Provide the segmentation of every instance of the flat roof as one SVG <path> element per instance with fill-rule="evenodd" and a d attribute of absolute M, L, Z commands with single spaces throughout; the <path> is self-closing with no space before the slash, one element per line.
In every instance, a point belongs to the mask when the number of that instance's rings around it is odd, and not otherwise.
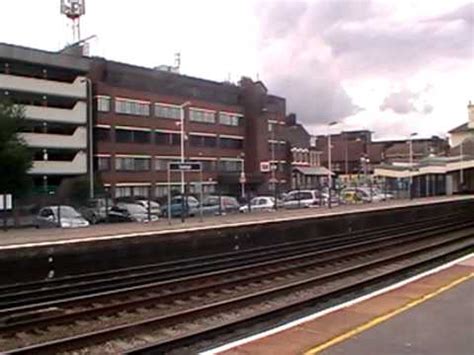
<path fill-rule="evenodd" d="M 54 52 L 14 45 L 0 42 L 0 58 L 10 60 L 22 62 L 39 64 L 51 67 L 55 67 L 73 70 L 83 72 L 85 73 L 89 71 L 91 62 L 90 58 L 82 56 L 83 57 L 58 52 Z"/>

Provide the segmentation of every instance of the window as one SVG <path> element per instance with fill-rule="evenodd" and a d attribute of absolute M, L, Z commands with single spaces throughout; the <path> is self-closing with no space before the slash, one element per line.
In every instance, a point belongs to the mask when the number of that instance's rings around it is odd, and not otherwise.
<path fill-rule="evenodd" d="M 182 136 L 178 133 L 173 133 L 165 132 L 155 131 L 155 144 L 158 145 L 180 145 L 181 137 Z"/>
<path fill-rule="evenodd" d="M 141 102 L 133 100 L 121 99 L 115 99 L 115 112 L 125 114 L 144 116 L 149 116 L 150 111 L 150 107 L 149 103 Z"/>
<path fill-rule="evenodd" d="M 225 113 L 219 113 L 219 123 L 224 125 L 235 126 L 239 126 L 241 117 L 238 115 L 229 114 Z"/>
<path fill-rule="evenodd" d="M 136 143 L 150 143 L 150 132 L 148 131 L 132 131 L 133 133 L 133 141 Z"/>
<path fill-rule="evenodd" d="M 118 198 L 123 197 L 127 197 L 132 196 L 132 188 L 130 187 L 116 187 L 115 190 L 115 197 Z"/>
<path fill-rule="evenodd" d="M 215 123 L 215 112 L 211 111 L 207 111 L 194 109 L 190 109 L 189 114 L 190 112 L 190 121 L 208 123 Z"/>
<path fill-rule="evenodd" d="M 155 161 L 155 170 L 158 171 L 167 171 L 168 167 L 168 164 L 171 162 L 176 162 L 180 160 L 177 158 L 156 158 Z"/>
<path fill-rule="evenodd" d="M 243 147 L 243 140 L 241 139 L 228 138 L 220 137 L 219 141 L 219 145 L 221 148 L 236 149 L 242 149 Z"/>
<path fill-rule="evenodd" d="M 100 112 L 109 112 L 110 110 L 110 97 L 106 96 L 98 96 L 97 99 L 97 110 Z"/>
<path fill-rule="evenodd" d="M 164 118 L 175 119 L 179 120 L 181 117 L 181 108 L 179 107 L 160 104 L 156 103 L 155 106 L 155 116 L 157 117 Z"/>
<path fill-rule="evenodd" d="M 174 145 L 180 145 L 181 141 L 181 135 L 179 134 L 171 133 L 170 136 L 171 140 L 171 144 Z"/>
<path fill-rule="evenodd" d="M 115 167 L 117 171 L 145 171 L 150 170 L 150 158 L 145 158 L 119 157 L 115 159 Z"/>
<path fill-rule="evenodd" d="M 148 186 L 134 186 L 133 189 L 133 196 L 138 197 L 143 197 L 148 198 L 150 187 Z"/>
<path fill-rule="evenodd" d="M 100 171 L 109 171 L 111 167 L 111 158 L 109 157 L 98 157 L 97 160 L 97 169 Z"/>
<path fill-rule="evenodd" d="M 109 128 L 97 127 L 94 129 L 95 140 L 100 141 L 110 141 L 110 130 Z"/>
<path fill-rule="evenodd" d="M 116 142 L 123 143 L 129 143 L 133 142 L 133 136 L 132 131 L 117 129 L 116 130 Z"/>
<path fill-rule="evenodd" d="M 217 161 L 213 160 L 200 160 L 202 161 L 196 160 L 195 162 L 200 162 L 202 167 L 203 172 L 204 171 L 211 172 L 216 170 Z M 194 160 L 192 161 L 194 162 Z"/>
<path fill-rule="evenodd" d="M 240 172 L 242 169 L 242 162 L 239 160 L 222 160 L 222 158 L 219 162 L 219 171 L 226 172 Z"/>
<path fill-rule="evenodd" d="M 217 145 L 217 138 L 215 137 L 210 136 L 190 135 L 190 145 L 196 147 L 216 147 Z"/>
<path fill-rule="evenodd" d="M 127 130 L 123 129 L 116 129 L 116 142 L 123 143 L 144 143 L 149 144 L 151 140 L 151 136 L 150 131 Z"/>

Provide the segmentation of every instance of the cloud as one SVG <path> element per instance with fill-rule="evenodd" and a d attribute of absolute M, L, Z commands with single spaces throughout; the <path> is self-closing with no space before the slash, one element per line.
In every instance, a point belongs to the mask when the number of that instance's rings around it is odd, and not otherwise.
<path fill-rule="evenodd" d="M 394 112 L 398 114 L 406 114 L 412 112 L 416 112 L 417 110 L 415 106 L 415 101 L 419 98 L 419 94 L 411 92 L 407 90 L 401 90 L 403 91 L 393 92 L 388 96 L 385 99 L 383 103 L 380 107 L 382 111 L 391 109 Z"/>
<path fill-rule="evenodd" d="M 408 17 L 403 22 L 394 15 L 394 9 L 379 1 L 363 0 L 322 0 L 318 1 L 262 1 L 257 7 L 259 30 L 258 46 L 261 59 L 261 77 L 274 92 L 286 97 L 289 109 L 296 112 L 306 124 L 316 125 L 335 120 L 342 120 L 364 110 L 346 91 L 344 82 L 374 78 L 402 82 L 422 71 L 436 70 L 437 66 L 451 61 L 468 63 L 473 57 L 472 41 L 474 30 L 473 5 L 466 5 L 437 16 L 428 18 L 419 16 Z M 385 111 L 389 110 L 401 114 L 413 112 L 425 115 L 432 113 L 435 108 L 417 93 L 402 90 L 398 92 L 388 92 L 379 110 Z"/>
<path fill-rule="evenodd" d="M 425 89 L 418 92 L 411 91 L 405 88 L 400 90 L 391 92 L 384 100 L 379 108 L 381 111 L 385 111 L 390 110 L 397 114 L 419 113 L 427 115 L 433 112 L 434 108 L 431 104 L 427 103 L 423 97 L 430 90 L 430 86 L 427 86 Z"/>

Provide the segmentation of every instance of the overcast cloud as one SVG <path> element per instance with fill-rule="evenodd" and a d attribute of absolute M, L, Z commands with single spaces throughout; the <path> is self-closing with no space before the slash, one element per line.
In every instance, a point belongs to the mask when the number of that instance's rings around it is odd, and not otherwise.
<path fill-rule="evenodd" d="M 396 134 L 402 135 L 415 131 L 422 135 L 442 134 L 467 120 L 466 107 L 468 100 L 474 100 L 474 4 L 469 0 L 432 0 L 404 1 L 382 0 L 193 0 L 158 1 L 142 0 L 87 0 L 86 13 L 81 26 L 83 36 L 98 35 L 91 43 L 91 53 L 111 59 L 151 67 L 161 64 L 172 64 L 175 51 L 181 53 L 181 73 L 221 81 L 230 79 L 235 82 L 243 75 L 263 80 L 271 92 L 287 98 L 287 105 L 314 134 L 326 133 L 328 122 L 336 120 L 342 123 L 332 129 L 376 129 L 378 138 Z M 58 13 L 60 0 L 10 0 L 5 2 L 0 15 L 0 41 L 49 50 L 57 50 L 71 40 L 66 18 Z"/>
<path fill-rule="evenodd" d="M 408 87 L 419 87 L 449 85 L 448 82 L 436 81 L 436 75 L 439 71 L 465 70 L 466 83 L 458 83 L 457 88 L 463 97 L 462 108 L 452 111 L 463 112 L 468 96 L 474 94 L 465 89 L 470 76 L 472 85 L 472 68 L 474 37 L 474 3 L 452 3 L 451 8 L 443 9 L 437 14 L 418 13 L 415 8 L 412 14 L 408 15 L 382 1 L 322 0 L 321 1 L 277 2 L 265 1 L 260 3 L 256 11 L 260 19 L 260 49 L 263 54 L 262 70 L 270 87 L 288 98 L 288 107 L 297 113 L 304 122 L 316 126 L 335 120 L 343 121 L 355 115 L 363 120 L 365 114 L 356 114 L 368 110 L 379 117 L 377 127 L 384 127 L 384 119 L 389 128 L 399 123 L 386 120 L 387 111 L 400 115 L 414 114 L 429 115 L 436 111 L 436 106 L 446 104 Z M 379 102 L 373 101 L 365 105 L 357 100 L 345 87 L 350 83 L 353 87 L 375 78 L 388 83 L 389 89 Z M 439 132 L 452 124 L 444 122 L 436 127 Z M 455 93 L 446 88 L 446 101 Z M 411 10 L 409 5 L 402 9 L 407 13 Z M 404 122 L 406 118 L 400 118 L 399 122 Z M 464 115 L 457 121 L 465 119 Z"/>

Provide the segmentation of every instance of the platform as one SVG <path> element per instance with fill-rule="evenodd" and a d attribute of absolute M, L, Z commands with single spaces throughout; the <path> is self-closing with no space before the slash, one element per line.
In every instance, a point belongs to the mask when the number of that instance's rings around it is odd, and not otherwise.
<path fill-rule="evenodd" d="M 207 217 L 200 221 L 199 217 L 188 218 L 184 224 L 178 219 L 173 219 L 171 226 L 166 219 L 147 224 L 132 223 L 95 225 L 87 228 L 77 229 L 36 229 L 32 228 L 4 231 L 0 231 L 0 250 L 40 246 L 54 246 L 100 240 L 116 239 L 151 236 L 190 231 L 216 229 L 233 226 L 243 226 L 252 225 L 317 217 L 321 217 L 368 212 L 370 211 L 392 209 L 429 204 L 474 199 L 472 195 L 464 196 L 436 197 L 410 200 L 395 200 L 370 204 L 336 206 L 330 209 L 326 207 L 310 209 L 286 210 L 280 210 L 272 212 L 263 212 L 247 214 L 236 214 L 224 216 Z"/>
<path fill-rule="evenodd" d="M 474 347 L 474 272 L 474 255 L 445 265 L 375 293 L 294 322 L 206 352 L 208 354 L 240 355 L 245 354 L 303 354 L 307 355 L 320 354 L 388 354 L 471 354 Z"/>

